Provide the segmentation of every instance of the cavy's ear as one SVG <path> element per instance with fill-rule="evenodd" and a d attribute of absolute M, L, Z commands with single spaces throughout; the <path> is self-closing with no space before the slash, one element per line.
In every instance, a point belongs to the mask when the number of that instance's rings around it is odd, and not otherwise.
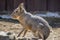
<path fill-rule="evenodd" d="M 20 10 L 20 12 L 24 12 L 24 3 L 20 3 L 20 5 L 18 6 Z"/>
<path fill-rule="evenodd" d="M 24 3 L 22 3 L 20 4 L 21 8 L 24 8 Z"/>
<path fill-rule="evenodd" d="M 19 8 L 23 9 L 24 7 L 24 3 L 20 3 Z"/>
<path fill-rule="evenodd" d="M 20 3 L 19 8 L 20 8 L 20 12 L 26 12 L 24 5 L 24 3 Z"/>

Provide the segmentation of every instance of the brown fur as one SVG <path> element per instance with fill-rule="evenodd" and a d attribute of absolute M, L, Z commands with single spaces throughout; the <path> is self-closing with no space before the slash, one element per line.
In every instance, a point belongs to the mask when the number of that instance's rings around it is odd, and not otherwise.
<path fill-rule="evenodd" d="M 18 38 L 20 34 L 21 35 L 24 30 L 24 35 L 22 36 L 26 36 L 25 35 L 28 30 L 31 30 L 36 37 L 38 34 L 39 38 L 42 38 L 44 40 L 49 36 L 51 27 L 50 26 L 46 20 L 41 17 L 33 15 L 25 10 L 24 5 L 22 2 L 13 12 L 11 15 L 13 19 L 17 19 L 22 25 L 23 26 L 23 30 L 19 33 Z M 36 36 L 36 34 L 37 34 L 37 35 Z"/>

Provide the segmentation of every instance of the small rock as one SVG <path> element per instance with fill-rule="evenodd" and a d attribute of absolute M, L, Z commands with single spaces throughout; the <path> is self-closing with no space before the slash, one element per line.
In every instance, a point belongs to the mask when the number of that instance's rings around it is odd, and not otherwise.
<path fill-rule="evenodd" d="M 0 40 L 15 40 L 15 34 L 10 32 L 8 32 L 0 31 Z"/>
<path fill-rule="evenodd" d="M 6 33 L 7 32 L 1 31 L 0 32 L 0 40 L 9 40 L 9 38 Z"/>

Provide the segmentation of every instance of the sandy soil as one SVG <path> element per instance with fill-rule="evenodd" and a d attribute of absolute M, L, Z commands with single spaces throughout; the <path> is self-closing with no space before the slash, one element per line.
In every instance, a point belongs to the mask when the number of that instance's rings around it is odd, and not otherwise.
<path fill-rule="evenodd" d="M 16 33 L 16 37 L 17 35 L 22 29 L 22 25 L 18 23 L 16 23 L 5 21 L 1 21 L 0 19 L 0 31 L 8 31 Z M 54 33 L 50 33 L 50 36 L 46 39 L 49 40 L 60 40 L 60 28 L 53 28 Z M 26 37 L 30 36 L 28 37 L 33 37 L 33 34 L 29 31 L 28 31 L 25 37 L 28 36 Z M 21 36 L 22 36 L 22 35 L 21 34 Z"/>

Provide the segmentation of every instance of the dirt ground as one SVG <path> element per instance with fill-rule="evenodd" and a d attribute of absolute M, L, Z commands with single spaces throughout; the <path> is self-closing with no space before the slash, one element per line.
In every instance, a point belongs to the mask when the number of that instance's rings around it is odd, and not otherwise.
<path fill-rule="evenodd" d="M 0 19 L 0 31 L 6 31 L 4 32 L 8 31 L 16 33 L 16 37 L 17 35 L 22 29 L 22 28 L 21 24 L 17 23 L 10 22 L 6 21 L 1 21 Z M 49 38 L 48 36 L 47 40 L 60 40 L 60 28 L 53 28 L 54 33 L 50 33 Z M 28 31 L 25 37 L 28 36 L 26 37 L 30 36 L 28 37 L 33 37 L 32 33 L 29 31 Z M 21 34 L 21 36 L 22 36 L 22 35 Z"/>

